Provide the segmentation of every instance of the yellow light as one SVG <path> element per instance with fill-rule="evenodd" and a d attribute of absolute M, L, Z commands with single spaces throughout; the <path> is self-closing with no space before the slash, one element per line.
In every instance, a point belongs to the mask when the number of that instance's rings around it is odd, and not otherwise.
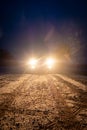
<path fill-rule="evenodd" d="M 52 69 L 55 63 L 55 59 L 51 58 L 48 58 L 45 63 L 46 64 L 48 69 Z"/>
<path fill-rule="evenodd" d="M 28 64 L 32 65 L 33 68 L 36 68 L 34 67 L 37 63 L 37 60 L 33 58 L 29 60 L 28 63 Z"/>
<path fill-rule="evenodd" d="M 49 67 L 52 66 L 55 62 L 56 61 L 52 58 L 50 58 L 46 60 L 46 63 Z"/>

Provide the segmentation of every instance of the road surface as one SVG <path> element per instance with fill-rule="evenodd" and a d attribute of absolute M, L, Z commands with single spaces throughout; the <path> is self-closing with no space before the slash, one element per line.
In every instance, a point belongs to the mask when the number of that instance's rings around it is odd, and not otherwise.
<path fill-rule="evenodd" d="M 87 130 L 87 85 L 74 80 L 68 77 L 63 75 L 53 74 L 40 75 L 22 74 L 8 74 L 6 75 L 0 75 L 0 130 Z"/>

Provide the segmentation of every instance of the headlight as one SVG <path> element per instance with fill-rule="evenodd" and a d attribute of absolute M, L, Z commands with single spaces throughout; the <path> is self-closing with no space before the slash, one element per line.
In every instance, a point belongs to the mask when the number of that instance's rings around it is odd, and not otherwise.
<path fill-rule="evenodd" d="M 36 69 L 35 68 L 37 64 L 37 60 L 33 58 L 29 60 L 28 63 L 32 69 Z"/>
<path fill-rule="evenodd" d="M 50 58 L 46 60 L 46 64 L 49 69 L 51 69 L 53 66 L 55 62 L 56 61 L 52 58 Z"/>

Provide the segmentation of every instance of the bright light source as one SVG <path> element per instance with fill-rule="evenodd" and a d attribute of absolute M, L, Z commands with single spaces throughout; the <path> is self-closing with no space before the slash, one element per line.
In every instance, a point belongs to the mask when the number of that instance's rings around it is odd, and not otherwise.
<path fill-rule="evenodd" d="M 27 63 L 30 67 L 31 69 L 35 69 L 37 65 L 37 59 L 33 58 L 31 58 Z"/>
<path fill-rule="evenodd" d="M 45 63 L 47 65 L 48 69 L 52 69 L 55 62 L 56 61 L 52 58 L 48 58 Z"/>
<path fill-rule="evenodd" d="M 29 64 L 33 66 L 33 67 L 37 64 L 37 60 L 33 58 L 29 60 L 28 63 Z"/>
<path fill-rule="evenodd" d="M 50 58 L 46 60 L 46 64 L 49 66 L 52 66 L 55 62 L 55 60 L 51 58 Z"/>

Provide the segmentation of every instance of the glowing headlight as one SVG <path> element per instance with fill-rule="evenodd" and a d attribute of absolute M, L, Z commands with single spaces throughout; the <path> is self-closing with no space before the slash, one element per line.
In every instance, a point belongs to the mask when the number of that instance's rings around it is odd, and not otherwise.
<path fill-rule="evenodd" d="M 37 60 L 35 59 L 31 59 L 29 62 L 30 65 L 36 65 L 37 64 Z"/>
<path fill-rule="evenodd" d="M 50 58 L 46 60 L 46 64 L 49 69 L 51 69 L 53 66 L 55 62 L 55 60 L 51 58 Z"/>
<path fill-rule="evenodd" d="M 37 64 L 37 60 L 33 58 L 29 60 L 28 63 L 31 67 L 32 69 L 36 69 L 35 68 Z"/>

